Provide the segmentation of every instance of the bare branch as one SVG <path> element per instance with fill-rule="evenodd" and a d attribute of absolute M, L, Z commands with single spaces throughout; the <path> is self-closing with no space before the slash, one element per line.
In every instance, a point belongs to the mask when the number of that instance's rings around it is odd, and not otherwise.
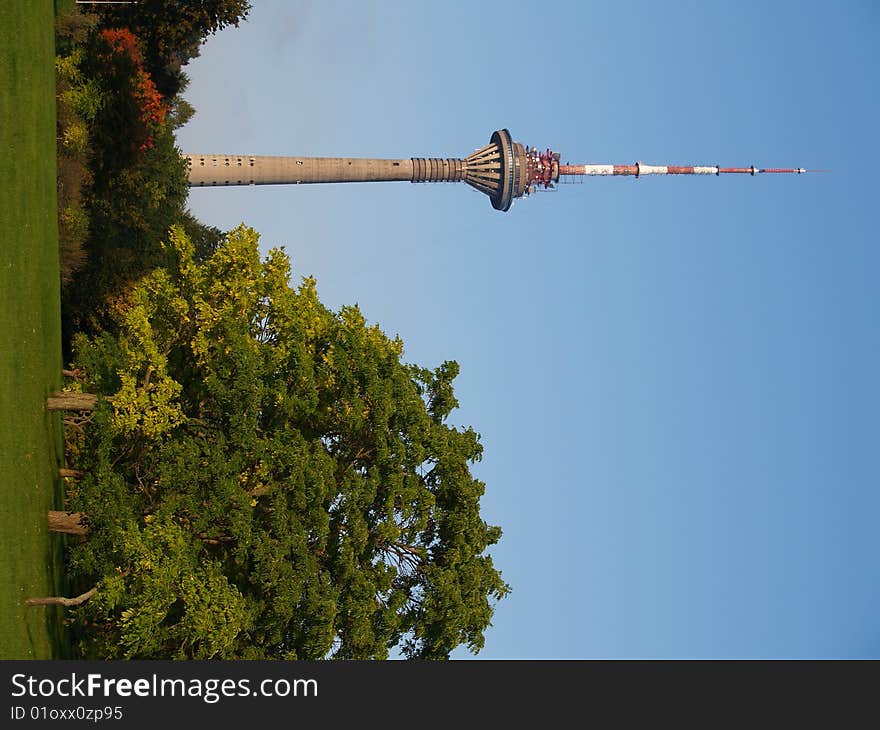
<path fill-rule="evenodd" d="M 94 410 L 97 400 L 97 395 L 89 393 L 65 392 L 58 391 L 53 393 L 47 398 L 46 405 L 46 409 L 50 411 L 90 411 Z"/>
<path fill-rule="evenodd" d="M 147 390 L 149 386 L 152 373 L 153 369 L 152 365 L 148 365 L 146 371 L 143 381 L 142 386 L 142 390 Z"/>
<path fill-rule="evenodd" d="M 71 513 L 69 512 L 52 510 L 47 512 L 48 527 L 51 532 L 55 532 L 83 536 L 87 534 L 88 529 L 84 522 L 85 514 L 78 512 Z"/>
<path fill-rule="evenodd" d="M 97 585 L 85 593 L 73 598 L 61 597 L 28 598 L 24 603 L 29 606 L 46 605 L 59 605 L 67 607 L 76 606 L 80 605 L 94 596 L 97 591 Z"/>

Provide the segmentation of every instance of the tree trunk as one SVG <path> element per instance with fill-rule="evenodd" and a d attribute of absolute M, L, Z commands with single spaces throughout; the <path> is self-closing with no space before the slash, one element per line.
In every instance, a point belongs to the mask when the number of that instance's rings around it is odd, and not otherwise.
<path fill-rule="evenodd" d="M 54 392 L 47 398 L 46 405 L 46 409 L 50 411 L 93 411 L 97 400 L 96 394 L 72 392 Z"/>
<path fill-rule="evenodd" d="M 65 468 L 59 468 L 58 473 L 59 477 L 69 477 L 76 478 L 84 476 L 84 472 L 75 469 Z"/>
<path fill-rule="evenodd" d="M 74 535 L 83 536 L 87 534 L 88 529 L 83 523 L 84 514 L 78 512 L 72 513 L 61 511 L 48 511 L 48 523 L 50 531 Z"/>
<path fill-rule="evenodd" d="M 92 597 L 97 591 L 97 586 L 84 593 L 74 598 L 60 597 L 29 598 L 24 603 L 29 606 L 46 605 L 77 606 L 83 603 Z"/>

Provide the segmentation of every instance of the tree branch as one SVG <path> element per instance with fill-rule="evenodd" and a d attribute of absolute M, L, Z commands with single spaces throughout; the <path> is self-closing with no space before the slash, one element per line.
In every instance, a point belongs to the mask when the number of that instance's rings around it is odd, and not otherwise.
<path fill-rule="evenodd" d="M 152 365 L 148 365 L 146 371 L 143 381 L 142 386 L 142 390 L 147 390 L 149 386 L 152 373 L 153 369 Z"/>
<path fill-rule="evenodd" d="M 215 538 L 208 537 L 206 533 L 202 533 L 198 536 L 202 542 L 209 545 L 217 545 L 234 541 L 236 539 L 234 537 L 227 535 L 220 535 Z"/>
<path fill-rule="evenodd" d="M 79 512 L 70 513 L 70 512 L 50 510 L 47 514 L 48 527 L 51 532 L 55 532 L 83 536 L 87 534 L 88 529 L 84 522 L 84 514 Z"/>
<path fill-rule="evenodd" d="M 420 558 L 424 557 L 423 549 L 402 543 L 398 541 L 393 541 L 386 544 L 397 549 L 398 551 L 402 551 Z"/>
<path fill-rule="evenodd" d="M 54 392 L 47 398 L 46 405 L 46 409 L 50 411 L 90 411 L 94 410 L 97 400 L 97 395 L 89 393 L 65 392 Z"/>
<path fill-rule="evenodd" d="M 94 596 L 98 589 L 97 585 L 85 593 L 73 598 L 61 597 L 28 598 L 24 603 L 29 606 L 46 605 L 59 605 L 67 607 L 76 606 L 80 605 Z"/>

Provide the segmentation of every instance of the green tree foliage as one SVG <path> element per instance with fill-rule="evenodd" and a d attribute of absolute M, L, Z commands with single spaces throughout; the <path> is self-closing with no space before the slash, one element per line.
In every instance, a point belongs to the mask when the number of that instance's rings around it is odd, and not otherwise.
<path fill-rule="evenodd" d="M 197 256 L 194 244 L 181 228 L 173 229 L 167 249 L 168 263 L 137 282 L 114 306 L 115 332 L 76 339 L 76 366 L 85 373 L 87 388 L 104 396 L 78 450 L 77 466 L 88 474 L 69 492 L 70 508 L 88 514 L 90 538 L 72 549 L 70 565 L 77 583 L 100 586 L 96 597 L 76 611 L 84 655 L 97 657 L 382 658 L 396 645 L 408 657 L 445 658 L 459 644 L 478 652 L 496 601 L 509 591 L 486 551 L 502 534 L 479 516 L 484 485 L 469 472 L 482 450 L 477 433 L 446 423 L 457 403 L 452 385 L 459 366 L 448 361 L 434 371 L 402 363 L 402 342 L 367 324 L 356 306 L 332 312 L 319 302 L 313 278 L 291 289 L 288 258 L 277 248 L 261 261 L 255 232 L 241 226 Z"/>

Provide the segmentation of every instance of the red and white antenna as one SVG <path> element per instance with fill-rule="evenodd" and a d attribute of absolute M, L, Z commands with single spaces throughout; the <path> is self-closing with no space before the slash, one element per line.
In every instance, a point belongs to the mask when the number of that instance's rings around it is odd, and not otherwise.
<path fill-rule="evenodd" d="M 809 171 L 804 168 L 758 168 L 753 165 L 748 167 L 691 166 L 651 165 L 638 162 L 632 165 L 587 164 L 581 165 L 558 165 L 558 176 L 568 175 L 599 176 L 633 176 L 637 178 L 646 175 L 703 175 L 744 174 L 787 173 L 802 174 Z"/>

